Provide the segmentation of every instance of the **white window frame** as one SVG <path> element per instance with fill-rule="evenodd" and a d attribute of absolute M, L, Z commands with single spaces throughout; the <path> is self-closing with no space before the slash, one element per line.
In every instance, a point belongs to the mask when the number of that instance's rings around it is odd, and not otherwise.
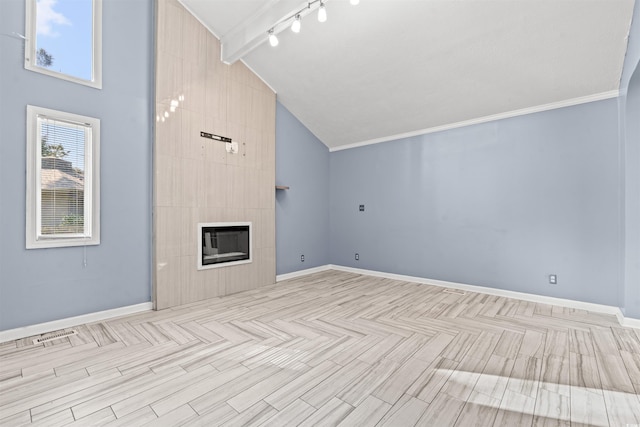
<path fill-rule="evenodd" d="M 27 141 L 26 232 L 26 249 L 96 245 L 100 244 L 100 164 L 99 160 L 100 146 L 100 119 L 35 106 L 27 105 Z M 90 127 L 90 136 L 85 139 L 84 168 L 84 180 L 85 184 L 84 197 L 84 233 L 78 234 L 63 234 L 41 235 L 41 167 L 42 163 L 40 130 L 38 124 L 39 117 L 78 124 Z"/>
<path fill-rule="evenodd" d="M 26 23 L 25 30 L 26 34 L 25 45 L 25 60 L 24 65 L 25 69 L 80 84 L 99 89 L 102 89 L 102 0 L 92 0 L 93 4 L 93 15 L 92 56 L 92 80 L 86 80 L 63 73 L 55 71 L 36 65 L 36 10 L 37 12 L 36 0 L 25 0 L 26 4 Z"/>

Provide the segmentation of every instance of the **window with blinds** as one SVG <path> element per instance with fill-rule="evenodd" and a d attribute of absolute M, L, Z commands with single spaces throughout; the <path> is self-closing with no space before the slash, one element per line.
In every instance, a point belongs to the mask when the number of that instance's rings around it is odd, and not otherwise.
<path fill-rule="evenodd" d="M 28 106 L 27 201 L 27 248 L 69 246 L 99 243 L 98 181 L 97 164 L 99 137 L 99 120 L 93 118 L 31 106 Z"/>

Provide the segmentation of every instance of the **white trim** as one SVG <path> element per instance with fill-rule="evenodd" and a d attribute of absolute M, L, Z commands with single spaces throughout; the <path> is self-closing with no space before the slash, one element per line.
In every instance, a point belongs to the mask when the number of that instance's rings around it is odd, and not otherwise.
<path fill-rule="evenodd" d="M 186 4 L 183 0 L 178 0 L 178 3 L 188 12 L 206 29 L 220 42 L 221 36 L 216 33 L 213 29 L 198 16 L 198 14 L 193 11 L 190 6 Z"/>
<path fill-rule="evenodd" d="M 27 105 L 26 132 L 26 216 L 25 245 L 26 249 L 31 249 L 99 245 L 100 241 L 100 119 L 31 105 Z M 84 177 L 85 188 L 84 193 L 84 220 L 85 228 L 84 233 L 71 235 L 55 234 L 48 236 L 42 236 L 40 232 L 40 220 L 41 202 L 40 198 L 41 148 L 39 137 L 39 120 L 41 116 L 49 119 L 81 125 L 91 133 L 90 140 L 85 140 Z"/>
<path fill-rule="evenodd" d="M 620 316 L 619 314 L 618 319 L 621 325 L 627 327 L 633 328 L 640 329 L 640 319 L 631 318 L 627 317 L 624 316 L 620 310 Z"/>
<path fill-rule="evenodd" d="M 378 277 L 448 288 L 464 290 L 479 293 L 523 300 L 528 301 L 584 310 L 600 313 L 614 315 L 622 326 L 640 329 L 640 319 L 629 318 L 625 317 L 619 307 L 540 295 L 481 286 L 465 284 L 405 275 L 342 266 L 338 265 L 328 264 L 328 265 L 278 276 L 276 281 L 279 281 L 314 273 L 329 270 L 333 270 Z"/>
<path fill-rule="evenodd" d="M 47 75 L 64 80 L 98 89 L 102 89 L 102 0 L 92 0 L 92 76 L 91 80 L 87 80 L 61 72 L 57 72 L 34 64 L 36 56 L 36 15 L 37 13 L 36 0 L 26 0 L 25 15 L 25 30 L 24 69 Z"/>
<path fill-rule="evenodd" d="M 609 306 L 564 299 L 490 288 L 422 278 L 328 264 L 326 265 L 275 276 L 277 282 L 330 270 L 334 270 L 404 281 L 408 281 L 442 287 L 467 290 L 475 292 L 555 305 L 572 308 L 585 309 L 589 311 L 615 315 L 622 326 L 640 329 L 640 319 L 626 318 L 618 307 Z M 0 343 L 28 337 L 84 324 L 96 322 L 152 310 L 154 306 L 152 302 L 138 304 L 112 309 L 39 324 L 27 326 L 9 330 L 0 331 Z"/>
<path fill-rule="evenodd" d="M 216 222 L 212 223 L 197 223 L 197 236 L 198 240 L 197 247 L 197 270 L 203 270 L 226 267 L 245 264 L 252 263 L 253 259 L 253 231 L 252 222 Z M 239 226 L 243 227 L 248 226 L 249 236 L 249 258 L 236 261 L 226 262 L 222 262 L 214 264 L 203 264 L 203 257 L 202 236 L 203 228 L 216 227 L 236 227 Z"/>
<path fill-rule="evenodd" d="M 246 63 L 244 59 L 240 59 L 241 62 L 257 77 L 275 94 L 273 95 L 277 95 L 277 90 L 273 87 L 256 72 L 250 65 Z"/>
<path fill-rule="evenodd" d="M 6 342 L 41 334 L 53 331 L 72 327 L 84 324 L 106 320 L 122 316 L 153 310 L 153 302 L 144 303 L 111 309 L 63 319 L 18 328 L 2 331 L 0 331 L 0 343 Z"/>
<path fill-rule="evenodd" d="M 321 266 L 297 271 L 279 275 L 276 276 L 276 282 L 280 282 L 282 281 L 300 277 L 315 273 L 326 271 L 331 269 L 331 265 L 325 265 Z"/>
<path fill-rule="evenodd" d="M 221 51 L 220 63 L 226 64 L 222 60 L 221 37 L 208 25 L 182 0 L 177 1 L 208 31 L 217 39 L 220 44 L 220 53 Z M 275 94 L 278 92 L 265 80 L 250 66 L 241 58 L 240 61 L 257 77 Z"/>
<path fill-rule="evenodd" d="M 519 116 L 572 106 L 619 97 L 619 90 L 613 90 L 596 94 L 540 105 L 506 112 L 463 121 L 424 129 L 415 131 L 388 136 L 334 147 L 328 147 L 330 152 L 340 151 L 379 143 L 386 142 L 422 135 L 453 129 L 478 124 Z"/>
<path fill-rule="evenodd" d="M 618 307 L 604 305 L 541 295 L 526 293 L 482 286 L 472 285 L 418 277 L 347 267 L 332 265 L 332 269 L 359 274 L 392 279 L 402 281 L 407 281 L 447 288 L 451 288 L 492 295 L 523 300 L 528 301 L 584 310 L 608 314 L 615 315 L 620 311 Z"/>

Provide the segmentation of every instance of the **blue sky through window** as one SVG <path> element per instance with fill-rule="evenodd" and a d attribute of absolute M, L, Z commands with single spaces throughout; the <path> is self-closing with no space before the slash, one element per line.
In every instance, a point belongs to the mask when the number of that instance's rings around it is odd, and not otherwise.
<path fill-rule="evenodd" d="M 92 43 L 93 25 L 92 0 L 37 0 L 36 25 L 36 52 L 42 48 L 53 57 L 52 65 L 45 68 L 85 80 L 92 80 Z"/>

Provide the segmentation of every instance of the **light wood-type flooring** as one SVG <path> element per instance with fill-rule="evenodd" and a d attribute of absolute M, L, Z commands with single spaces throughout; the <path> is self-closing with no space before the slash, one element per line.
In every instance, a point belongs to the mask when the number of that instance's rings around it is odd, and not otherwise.
<path fill-rule="evenodd" d="M 91 425 L 316 426 L 554 426 L 617 426 L 640 425 L 640 330 L 620 327 L 614 316 L 469 292 L 463 295 L 443 288 L 335 271 L 326 271 L 255 290 L 156 312 L 147 312 L 75 328 L 79 334 L 34 346 L 31 338 L 0 344 L 0 426 L 37 425 Z"/>

